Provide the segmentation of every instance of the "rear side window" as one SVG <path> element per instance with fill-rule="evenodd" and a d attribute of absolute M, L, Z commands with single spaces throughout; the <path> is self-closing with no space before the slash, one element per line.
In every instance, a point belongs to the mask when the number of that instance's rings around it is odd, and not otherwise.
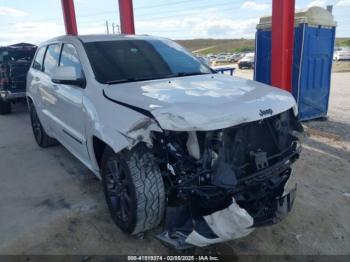
<path fill-rule="evenodd" d="M 75 70 L 76 74 L 78 77 L 79 78 L 83 78 L 82 71 L 82 67 L 77 54 L 76 50 L 73 45 L 69 44 L 64 44 L 63 47 L 61 55 L 60 64 L 59 66 L 62 67 L 73 67 Z"/>
<path fill-rule="evenodd" d="M 37 70 L 40 70 L 41 72 L 43 65 L 43 60 L 45 53 L 46 47 L 41 47 L 37 52 L 36 56 L 35 57 L 35 61 L 34 59 L 33 65 L 32 67 Z"/>
<path fill-rule="evenodd" d="M 49 46 L 46 53 L 44 61 L 44 72 L 51 76 L 54 68 L 58 67 L 59 58 L 60 54 L 60 44 L 51 44 L 53 45 L 49 45 Z"/>

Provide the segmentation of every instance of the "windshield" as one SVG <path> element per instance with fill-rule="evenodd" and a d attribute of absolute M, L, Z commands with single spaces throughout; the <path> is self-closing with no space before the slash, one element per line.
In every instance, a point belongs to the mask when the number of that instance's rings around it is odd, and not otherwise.
<path fill-rule="evenodd" d="M 168 40 L 118 40 L 114 41 L 106 41 L 85 43 L 84 46 L 89 59 L 97 81 L 109 84 L 115 83 L 137 81 L 171 77 L 213 73 L 211 69 L 175 42 Z"/>

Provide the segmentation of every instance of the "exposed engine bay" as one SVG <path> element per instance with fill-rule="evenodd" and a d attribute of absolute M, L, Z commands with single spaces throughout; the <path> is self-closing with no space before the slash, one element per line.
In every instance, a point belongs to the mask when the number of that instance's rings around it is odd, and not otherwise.
<path fill-rule="evenodd" d="M 290 192 L 285 192 L 285 186 L 292 174 L 291 166 L 299 156 L 301 147 L 297 134 L 302 131 L 302 127 L 294 116 L 293 111 L 289 110 L 280 114 L 258 121 L 243 124 L 229 128 L 214 131 L 180 132 L 171 131 L 157 132 L 152 133 L 153 150 L 162 173 L 167 195 L 167 208 L 165 218 L 165 231 L 156 237 L 165 244 L 178 249 L 182 249 L 194 246 L 202 246 L 244 236 L 250 233 L 255 227 L 273 224 L 281 220 L 291 209 L 295 195 L 295 188 Z"/>

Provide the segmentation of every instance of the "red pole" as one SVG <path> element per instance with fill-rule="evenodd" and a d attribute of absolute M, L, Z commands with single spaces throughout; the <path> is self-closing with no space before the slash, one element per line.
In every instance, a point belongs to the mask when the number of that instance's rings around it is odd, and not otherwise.
<path fill-rule="evenodd" d="M 295 0 L 273 0 L 272 17 L 272 37 L 271 70 L 271 85 L 291 92 L 292 88 L 292 72 L 293 54 L 294 32 L 294 20 L 295 4 Z"/>
<path fill-rule="evenodd" d="M 68 35 L 77 35 L 78 33 L 76 20 L 74 4 L 74 0 L 61 0 L 62 9 L 63 13 L 64 20 L 66 33 Z"/>
<path fill-rule="evenodd" d="M 133 9 L 133 5 L 132 0 L 119 0 L 119 11 L 120 15 L 121 33 L 124 34 L 135 34 L 134 20 Z"/>

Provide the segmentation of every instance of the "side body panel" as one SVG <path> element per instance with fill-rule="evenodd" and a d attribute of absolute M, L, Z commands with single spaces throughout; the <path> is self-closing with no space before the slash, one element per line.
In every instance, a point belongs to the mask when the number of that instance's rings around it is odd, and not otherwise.
<path fill-rule="evenodd" d="M 70 43 L 75 47 L 81 62 L 86 79 L 87 84 L 85 89 L 73 86 L 56 84 L 52 83 L 50 77 L 42 72 L 31 68 L 27 77 L 27 95 L 33 102 L 38 112 L 39 118 L 46 132 L 51 136 L 55 138 L 92 171 L 96 176 L 100 177 L 99 165 L 95 156 L 93 141 L 94 137 L 100 139 L 117 153 L 136 142 L 136 137 L 131 134 L 128 136 L 128 131 L 135 130 L 135 126 L 139 126 L 142 130 L 142 122 L 147 123 L 150 119 L 144 115 L 126 107 L 115 103 L 105 98 L 103 94 L 103 90 L 104 86 L 96 81 L 83 47 L 81 43 L 78 39 L 73 38 L 71 39 L 65 39 L 61 42 Z M 153 130 L 161 131 L 155 123 Z"/>

